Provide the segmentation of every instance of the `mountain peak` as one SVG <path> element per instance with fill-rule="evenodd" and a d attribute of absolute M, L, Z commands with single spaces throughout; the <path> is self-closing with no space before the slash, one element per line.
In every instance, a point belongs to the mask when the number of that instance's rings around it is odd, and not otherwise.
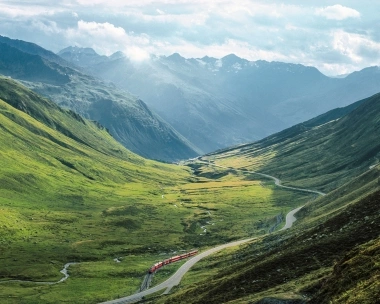
<path fill-rule="evenodd" d="M 177 62 L 182 62 L 186 60 L 184 57 L 183 57 L 178 53 L 173 53 L 173 54 L 167 57 L 166 58 L 172 61 Z"/>
<path fill-rule="evenodd" d="M 68 47 L 67 47 L 58 52 L 58 55 L 61 55 L 65 53 L 79 54 L 94 55 L 98 55 L 94 49 L 88 47 L 84 48 L 76 46 L 70 46 Z"/>
<path fill-rule="evenodd" d="M 118 51 L 109 56 L 110 59 L 114 60 L 126 57 L 124 53 L 120 51 Z"/>
<path fill-rule="evenodd" d="M 243 59 L 232 53 L 228 55 L 227 55 L 222 58 L 223 61 L 243 60 Z"/>

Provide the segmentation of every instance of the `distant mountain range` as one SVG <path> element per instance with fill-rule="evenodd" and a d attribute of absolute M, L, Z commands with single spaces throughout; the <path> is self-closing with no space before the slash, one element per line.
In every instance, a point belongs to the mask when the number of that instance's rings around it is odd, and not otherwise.
<path fill-rule="evenodd" d="M 276 62 L 257 61 L 253 62 L 231 55 L 219 59 L 208 57 L 186 59 L 177 54 L 169 56 L 153 57 L 148 61 L 135 63 L 119 52 L 109 57 L 97 55 L 93 50 L 76 48 L 67 48 L 58 53 L 64 59 L 81 66 L 96 75 L 136 94 L 185 137 L 204 152 L 208 152 L 232 145 L 256 140 L 306 120 L 337 107 L 341 107 L 370 96 L 380 91 L 380 68 L 371 67 L 342 78 L 331 78 L 324 75 L 315 68 L 301 65 Z"/>
<path fill-rule="evenodd" d="M 34 44 L 18 40 L 14 40 L 0 36 L 0 73 L 18 80 L 35 91 L 51 99 L 61 106 L 70 109 L 86 118 L 95 120 L 107 128 L 114 137 L 126 147 L 132 151 L 148 158 L 170 161 L 193 157 L 199 152 L 189 142 L 162 119 L 148 108 L 144 102 L 125 91 L 105 83 L 75 68 L 73 64 L 50 52 Z"/>

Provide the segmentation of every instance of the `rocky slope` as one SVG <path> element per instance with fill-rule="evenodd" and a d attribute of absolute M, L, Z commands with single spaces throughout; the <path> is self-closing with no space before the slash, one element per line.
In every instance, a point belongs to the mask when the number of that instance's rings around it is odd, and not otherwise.
<path fill-rule="evenodd" d="M 327 77 L 314 68 L 301 65 L 276 62 L 257 61 L 253 62 L 238 57 L 232 54 L 220 59 L 208 57 L 186 59 L 177 54 L 166 57 L 153 57 L 148 61 L 136 63 L 119 53 L 109 57 L 101 56 L 93 52 L 87 56 L 88 49 L 67 49 L 59 53 L 63 58 L 81 65 L 96 75 L 136 94 L 190 141 L 206 153 L 224 147 L 257 140 L 335 108 L 346 106 L 353 102 L 370 96 L 380 91 L 380 73 L 378 67 L 367 68 L 341 79 Z"/>
<path fill-rule="evenodd" d="M 107 84 L 91 76 L 85 74 L 67 65 L 61 65 L 57 62 L 64 60 L 35 45 L 20 41 L 6 40 L 0 39 L 0 73 L 22 81 L 30 88 L 54 101 L 61 106 L 68 108 L 85 117 L 99 122 L 107 128 L 114 137 L 129 149 L 145 157 L 167 161 L 174 161 L 191 157 L 197 154 L 194 147 L 176 131 L 162 119 L 148 108 L 144 102 L 128 93 Z M 48 58 L 53 57 L 51 62 Z"/>

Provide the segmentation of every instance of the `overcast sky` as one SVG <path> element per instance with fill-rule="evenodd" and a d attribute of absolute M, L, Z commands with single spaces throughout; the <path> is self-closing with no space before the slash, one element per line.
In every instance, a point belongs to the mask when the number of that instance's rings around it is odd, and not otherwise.
<path fill-rule="evenodd" d="M 291 62 L 314 66 L 327 75 L 343 74 L 374 65 L 380 65 L 380 0 L 291 0 L 287 1 L 241 0 L 237 1 L 217 0 L 86 0 L 0 0 L 0 35 L 33 42 L 55 52 L 71 45 L 94 48 L 98 53 L 108 55 L 120 50 L 135 60 L 147 60 L 150 54 L 167 55 L 177 52 L 186 57 L 202 57 L 206 55 L 219 58 L 232 53 L 250 60 L 259 60 Z"/>

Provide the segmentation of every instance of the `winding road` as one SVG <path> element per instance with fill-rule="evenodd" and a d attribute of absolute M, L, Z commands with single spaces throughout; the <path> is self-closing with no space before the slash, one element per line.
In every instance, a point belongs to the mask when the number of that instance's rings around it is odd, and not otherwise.
<path fill-rule="evenodd" d="M 172 288 L 180 283 L 182 278 L 189 270 L 192 266 L 202 259 L 223 249 L 240 245 L 251 241 L 257 238 L 250 238 L 221 245 L 205 251 L 193 257 L 180 267 L 175 274 L 165 281 L 158 285 L 132 295 L 109 301 L 103 302 L 100 304 L 112 304 L 133 303 L 139 301 L 145 296 L 164 290 L 164 294 L 169 293 Z M 291 190 L 318 194 L 324 197 L 325 193 L 319 191 L 285 186 L 281 185 L 281 180 L 275 177 L 265 174 L 253 171 L 239 170 L 245 173 L 256 174 L 260 176 L 272 179 L 278 187 L 280 187 Z M 21 282 L 26 282 L 47 285 L 52 285 L 60 283 L 68 279 L 69 275 L 68 272 L 68 268 L 77 263 L 67 263 L 60 272 L 65 276 L 57 282 L 41 282 L 29 281 L 15 280 L 1 281 L 0 283 Z M 286 216 L 286 221 L 285 225 L 281 230 L 285 230 L 291 228 L 296 219 L 294 215 L 304 206 L 301 206 L 289 212 Z M 234 168 L 230 168 L 202 161 L 206 164 L 226 169 L 231 169 L 238 170 Z"/>
<path fill-rule="evenodd" d="M 256 238 L 243 239 L 245 240 L 236 241 L 215 247 L 199 254 L 193 257 L 180 267 L 175 274 L 165 281 L 158 285 L 138 293 L 132 295 L 117 299 L 100 303 L 101 304 L 119 304 L 132 303 L 136 302 L 140 300 L 144 297 L 151 294 L 158 292 L 165 289 L 164 294 L 169 293 L 172 288 L 180 283 L 181 279 L 192 266 L 202 259 L 221 250 L 226 248 L 240 245 L 256 239 Z M 275 177 L 266 174 L 260 173 L 253 171 L 248 171 L 240 170 L 243 172 L 252 174 L 256 174 L 274 180 L 275 184 L 280 187 L 291 190 L 304 192 L 313 193 L 323 196 L 326 194 L 319 191 L 300 188 L 290 187 L 281 185 L 281 180 Z M 285 225 L 281 230 L 285 230 L 291 228 L 296 219 L 294 215 L 304 206 L 301 206 L 289 212 L 286 216 L 286 221 Z M 231 168 L 221 166 L 214 164 L 210 164 L 208 163 L 206 164 L 227 169 Z M 232 169 L 236 170 L 235 168 Z"/>
<path fill-rule="evenodd" d="M 274 181 L 276 186 L 286 189 L 302 192 L 313 193 L 323 196 L 327 195 L 325 193 L 315 190 L 300 188 L 285 186 L 281 184 L 281 180 L 273 176 L 255 171 L 251 171 L 238 169 L 231 167 L 227 167 L 219 165 L 213 163 L 209 163 L 200 159 L 199 160 L 199 161 L 205 164 L 225 169 L 231 169 L 236 171 L 240 171 L 244 173 L 256 174 L 257 175 L 271 179 Z"/>

